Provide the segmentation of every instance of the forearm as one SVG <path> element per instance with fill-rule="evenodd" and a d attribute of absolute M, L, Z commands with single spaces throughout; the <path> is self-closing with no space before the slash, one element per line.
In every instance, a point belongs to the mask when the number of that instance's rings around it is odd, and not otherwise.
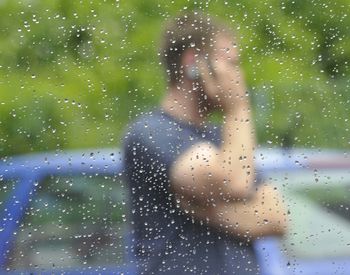
<path fill-rule="evenodd" d="M 248 100 L 244 99 L 239 101 L 224 113 L 223 134 L 223 141 L 218 156 L 218 163 L 222 164 L 222 174 L 225 178 L 222 182 L 224 194 L 225 193 L 237 198 L 247 197 L 249 194 L 255 178 L 254 161 L 255 138 L 255 134 L 250 107 Z"/>
<path fill-rule="evenodd" d="M 268 235 L 282 235 L 286 232 L 287 226 L 287 217 L 286 210 L 283 204 L 283 199 L 279 192 L 269 185 L 264 185 L 254 195 L 252 199 L 243 201 L 230 203 L 206 201 L 195 201 L 182 196 L 178 195 L 178 202 L 181 208 L 195 219 L 203 221 L 220 230 L 246 240 Z"/>
<path fill-rule="evenodd" d="M 270 186 L 265 186 L 255 194 L 255 196 L 250 200 L 243 202 L 228 204 L 222 203 L 212 208 L 212 214 L 211 216 L 213 225 L 220 228 L 241 238 L 248 239 L 254 239 L 262 236 L 273 235 L 282 235 L 286 232 L 287 224 L 287 218 L 286 211 L 283 205 L 282 198 L 280 194 Z"/>

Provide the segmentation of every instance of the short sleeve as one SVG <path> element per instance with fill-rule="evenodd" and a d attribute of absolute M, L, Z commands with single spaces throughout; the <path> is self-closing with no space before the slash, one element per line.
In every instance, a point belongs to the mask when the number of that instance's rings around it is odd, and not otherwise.
<path fill-rule="evenodd" d="M 158 181 L 166 181 L 171 167 L 175 160 L 185 151 L 190 147 L 201 140 L 202 136 L 197 133 L 191 128 L 183 126 L 163 116 L 157 115 L 151 115 L 134 123 L 131 127 L 124 144 L 123 149 L 126 155 L 125 160 L 126 165 L 134 176 L 137 174 L 140 179 L 145 178 L 142 174 L 148 175 L 146 182 L 150 182 L 149 178 L 153 178 L 153 175 L 157 175 L 152 182 L 161 183 Z"/>

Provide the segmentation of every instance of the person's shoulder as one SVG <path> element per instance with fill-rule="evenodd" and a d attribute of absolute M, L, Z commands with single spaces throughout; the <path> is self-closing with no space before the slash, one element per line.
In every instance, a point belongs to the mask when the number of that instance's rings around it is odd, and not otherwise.
<path fill-rule="evenodd" d="M 146 133 L 155 128 L 158 128 L 161 124 L 161 118 L 159 113 L 158 110 L 151 110 L 153 111 L 142 112 L 137 115 L 128 125 L 126 129 L 125 137 L 128 137 L 134 135 L 139 135 L 145 132 L 147 132 Z"/>
<path fill-rule="evenodd" d="M 153 162 L 156 158 L 163 163 L 170 163 L 173 158 L 175 158 L 180 147 L 184 145 L 179 136 L 178 131 L 173 128 L 179 128 L 175 121 L 174 121 L 160 110 L 156 109 L 148 112 L 142 113 L 135 118 L 128 126 L 126 132 L 124 139 L 123 146 L 124 151 L 129 155 L 132 151 L 135 156 L 147 159 L 153 158 Z"/>
<path fill-rule="evenodd" d="M 162 112 L 158 109 L 148 111 L 139 113 L 131 123 L 129 123 L 125 130 L 124 137 L 124 144 L 132 142 L 133 143 L 142 143 L 147 142 L 152 139 L 165 133 L 169 127 L 169 123 L 166 118 L 162 114 Z"/>

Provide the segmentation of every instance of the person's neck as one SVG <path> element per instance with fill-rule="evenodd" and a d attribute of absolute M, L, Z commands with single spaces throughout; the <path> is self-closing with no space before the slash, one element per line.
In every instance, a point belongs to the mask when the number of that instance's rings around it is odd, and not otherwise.
<path fill-rule="evenodd" d="M 204 122 L 207 115 L 200 106 L 200 91 L 192 88 L 192 83 L 188 82 L 181 85 L 171 85 L 161 103 L 161 106 L 164 111 L 173 117 L 181 121 L 195 125 L 197 127 L 202 127 Z"/>

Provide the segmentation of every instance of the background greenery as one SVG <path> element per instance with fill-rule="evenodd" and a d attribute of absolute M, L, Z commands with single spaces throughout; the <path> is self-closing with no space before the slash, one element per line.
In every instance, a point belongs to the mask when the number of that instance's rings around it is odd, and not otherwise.
<path fill-rule="evenodd" d="M 249 88 L 253 98 L 259 143 L 271 146 L 291 146 L 349 148 L 349 119 L 350 5 L 350 0 L 323 0 L 305 1 L 297 0 L 203 1 L 108 0 L 72 1 L 68 0 L 54 1 L 25 0 L 21 1 L 3 0 L 0 5 L 0 155 L 4 156 L 35 151 L 91 147 L 118 147 L 125 125 L 140 111 L 148 109 L 159 101 L 166 87 L 165 78 L 158 54 L 158 43 L 162 25 L 167 18 L 181 11 L 196 9 L 221 17 L 233 26 L 239 36 L 243 63 Z"/>

